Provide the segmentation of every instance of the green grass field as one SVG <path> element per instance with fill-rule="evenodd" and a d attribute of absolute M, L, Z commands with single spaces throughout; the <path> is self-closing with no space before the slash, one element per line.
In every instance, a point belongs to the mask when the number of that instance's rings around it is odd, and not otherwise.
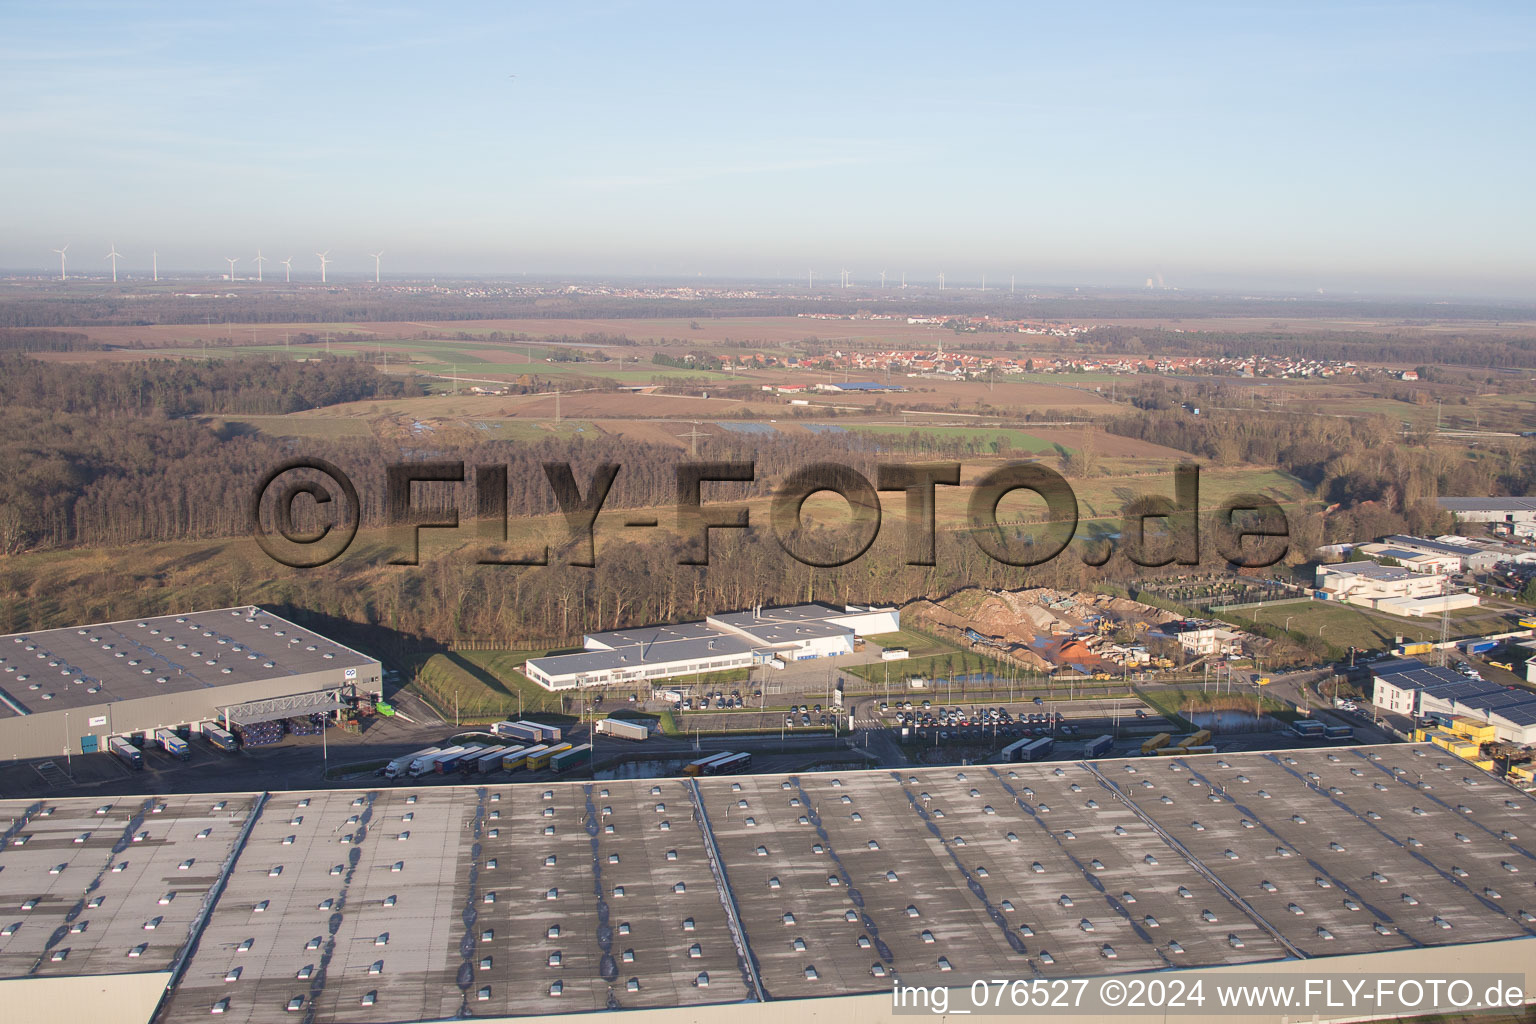
<path fill-rule="evenodd" d="M 248 415 L 224 417 L 209 417 L 207 421 L 213 424 L 227 424 L 236 429 L 250 429 L 273 436 L 311 438 L 327 440 L 342 438 L 369 437 L 372 433 L 368 421 L 354 417 L 341 417 L 280 415 Z"/>
<path fill-rule="evenodd" d="M 554 438 L 588 438 L 600 436 L 600 432 L 589 421 L 563 420 L 557 423 L 553 422 L 504 419 L 473 420 L 471 426 L 489 440 L 533 441 Z"/>
<path fill-rule="evenodd" d="M 905 441 L 915 434 L 944 441 L 972 442 L 989 447 L 996 441 L 998 452 L 1021 451 L 1037 454 L 1051 454 L 1057 450 L 1056 445 L 1026 431 L 1008 428 L 941 427 L 916 425 L 909 427 L 885 426 L 872 426 L 849 424 L 848 429 L 862 433 L 891 438 L 896 441 Z"/>
<path fill-rule="evenodd" d="M 1367 651 L 1392 646 L 1399 635 L 1412 640 L 1439 641 L 1441 629 L 1440 617 L 1402 618 L 1334 601 L 1314 601 L 1305 604 L 1289 603 L 1261 609 L 1242 609 L 1222 616 L 1238 626 L 1258 622 L 1306 636 L 1320 637 L 1334 653 L 1343 653 L 1350 645 Z M 1450 626 L 1452 638 L 1481 634 L 1512 627 L 1512 618 L 1491 609 L 1480 607 L 1452 612 Z"/>
<path fill-rule="evenodd" d="M 867 636 L 869 642 L 884 647 L 905 647 L 913 657 L 922 657 L 954 650 L 954 648 L 927 634 L 909 629 L 894 632 Z"/>

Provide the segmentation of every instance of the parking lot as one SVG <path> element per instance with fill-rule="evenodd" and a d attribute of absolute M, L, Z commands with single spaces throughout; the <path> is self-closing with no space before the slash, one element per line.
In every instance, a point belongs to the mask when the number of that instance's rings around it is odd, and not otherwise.
<path fill-rule="evenodd" d="M 1053 735 L 1059 738 L 1090 738 L 1103 734 L 1117 735 L 1128 730 L 1148 734 L 1175 728 L 1154 709 L 1139 700 L 1124 697 L 1102 700 L 1052 701 L 1041 698 L 1034 701 L 984 705 L 952 704 L 927 699 L 905 700 L 880 703 L 878 715 L 881 723 L 893 728 L 908 727 L 914 736 L 943 740 L 974 741 Z"/>

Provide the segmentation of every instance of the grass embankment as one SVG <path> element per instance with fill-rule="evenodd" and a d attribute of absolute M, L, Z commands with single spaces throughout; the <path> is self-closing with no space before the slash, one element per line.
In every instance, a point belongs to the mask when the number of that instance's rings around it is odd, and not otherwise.
<path fill-rule="evenodd" d="M 1159 688 L 1149 689 L 1137 687 L 1134 694 L 1155 709 L 1177 728 L 1191 732 L 1200 728 L 1184 714 L 1223 711 L 1241 711 L 1256 714 L 1267 714 L 1278 717 L 1287 710 L 1287 705 L 1270 697 L 1248 693 L 1217 694 L 1196 689 L 1172 688 Z"/>
<path fill-rule="evenodd" d="M 508 651 L 470 651 L 432 654 L 415 667 L 411 686 L 445 718 L 463 723 L 500 721 L 510 716 L 561 714 L 565 710 L 561 696 L 547 691 L 526 679 L 518 669 L 527 659 L 545 655 L 547 651 Z"/>

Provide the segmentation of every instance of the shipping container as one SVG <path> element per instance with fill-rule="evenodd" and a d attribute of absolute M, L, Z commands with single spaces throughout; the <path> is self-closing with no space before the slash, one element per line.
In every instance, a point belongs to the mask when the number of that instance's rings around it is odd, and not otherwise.
<path fill-rule="evenodd" d="M 649 729 L 644 723 L 608 718 L 597 721 L 594 729 L 595 733 L 601 735 L 608 735 L 633 741 L 644 741 L 649 737 L 650 733 Z"/>
<path fill-rule="evenodd" d="M 1187 748 L 1207 744 L 1211 738 L 1211 734 L 1209 730 L 1199 730 L 1179 741 L 1177 745 Z"/>
<path fill-rule="evenodd" d="M 169 755 L 184 760 L 190 758 L 190 749 L 187 743 L 179 737 L 170 729 L 161 729 L 155 731 L 154 738 L 158 745 Z"/>
<path fill-rule="evenodd" d="M 533 771 L 541 770 L 549 765 L 550 760 L 558 754 L 573 749 L 572 745 L 568 743 L 562 743 L 548 748 L 538 754 L 529 756 L 527 760 L 528 770 Z"/>
<path fill-rule="evenodd" d="M 1085 744 L 1084 755 L 1090 758 L 1103 756 L 1113 747 L 1113 737 L 1107 734 L 1096 737 Z"/>
<path fill-rule="evenodd" d="M 1158 749 L 1167 745 L 1171 740 L 1171 734 L 1165 733 L 1160 733 L 1145 741 L 1140 748 L 1143 755 L 1149 755 Z"/>
<path fill-rule="evenodd" d="M 108 741 L 108 750 L 130 769 L 139 770 L 143 768 L 142 754 L 136 747 L 120 737 L 111 737 Z"/>
<path fill-rule="evenodd" d="M 231 733 L 214 723 L 210 722 L 202 724 L 201 732 L 205 740 L 217 748 L 227 752 L 235 752 L 239 748 L 236 739 Z"/>
<path fill-rule="evenodd" d="M 593 751 L 591 743 L 585 743 L 571 748 L 554 755 L 550 761 L 550 767 L 552 771 L 558 773 L 572 769 L 590 765 Z"/>

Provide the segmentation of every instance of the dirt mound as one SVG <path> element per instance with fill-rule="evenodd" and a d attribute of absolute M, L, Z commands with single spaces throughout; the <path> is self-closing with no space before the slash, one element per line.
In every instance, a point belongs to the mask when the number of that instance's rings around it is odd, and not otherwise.
<path fill-rule="evenodd" d="M 968 628 L 1011 645 L 1027 645 L 1043 637 L 1078 633 L 1086 629 L 1090 620 L 1106 616 L 1116 620 L 1132 620 L 1160 624 L 1179 619 L 1176 614 L 1123 598 L 1039 588 L 1016 591 L 987 591 L 974 588 L 958 592 L 938 602 L 923 600 L 908 605 L 902 613 L 918 621 L 960 632 Z"/>

